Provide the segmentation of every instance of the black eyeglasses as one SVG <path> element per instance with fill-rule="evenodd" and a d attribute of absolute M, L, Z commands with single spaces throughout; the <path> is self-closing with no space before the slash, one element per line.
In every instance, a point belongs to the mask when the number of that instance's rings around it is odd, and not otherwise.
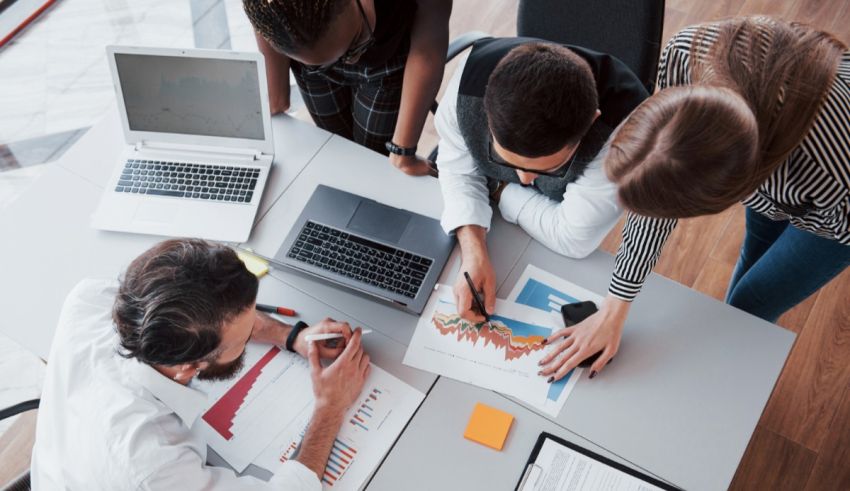
<path fill-rule="evenodd" d="M 575 159 L 578 152 L 574 151 L 570 157 L 564 162 L 552 169 L 544 171 L 524 168 L 507 162 L 499 156 L 494 147 L 492 133 L 489 137 L 488 156 L 489 163 L 499 166 L 534 174 L 557 178 L 561 178 L 565 177 Z"/>
<path fill-rule="evenodd" d="M 305 66 L 307 72 L 313 74 L 320 73 L 324 73 L 339 62 L 346 63 L 354 63 L 370 48 L 375 44 L 376 40 L 367 16 L 360 0 L 356 0 L 357 5 L 361 15 L 362 20 L 365 25 L 368 36 L 365 41 L 356 44 L 354 39 L 352 44 L 340 58 L 332 62 L 321 65 Z"/>

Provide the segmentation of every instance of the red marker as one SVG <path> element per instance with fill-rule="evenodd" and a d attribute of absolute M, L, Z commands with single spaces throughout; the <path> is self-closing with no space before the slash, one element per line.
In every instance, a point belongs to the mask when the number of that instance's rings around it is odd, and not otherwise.
<path fill-rule="evenodd" d="M 272 313 L 276 313 L 284 316 L 293 317 L 297 315 L 296 311 L 288 308 L 282 307 L 278 307 L 256 303 L 256 309 L 263 312 Z"/>

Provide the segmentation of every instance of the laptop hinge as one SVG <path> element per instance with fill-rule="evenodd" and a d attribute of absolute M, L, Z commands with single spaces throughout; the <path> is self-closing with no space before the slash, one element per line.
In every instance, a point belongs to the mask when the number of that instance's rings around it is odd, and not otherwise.
<path fill-rule="evenodd" d="M 263 153 L 255 149 L 239 148 L 231 148 L 233 147 L 211 149 L 207 146 L 144 141 L 144 140 L 137 142 L 134 146 L 134 150 L 138 152 L 142 152 L 146 154 L 152 154 L 161 153 L 173 156 L 177 155 L 188 158 L 257 161 L 262 159 Z"/>

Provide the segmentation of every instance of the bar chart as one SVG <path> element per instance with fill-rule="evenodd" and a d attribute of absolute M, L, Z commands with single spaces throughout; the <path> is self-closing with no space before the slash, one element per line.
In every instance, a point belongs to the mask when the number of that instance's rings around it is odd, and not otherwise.
<path fill-rule="evenodd" d="M 369 431 L 369 427 L 375 414 L 375 407 L 378 407 L 379 399 L 383 392 L 377 388 L 372 388 L 367 397 L 359 403 L 359 407 L 354 410 L 354 413 L 349 421 L 350 424 L 365 431 Z"/>
<path fill-rule="evenodd" d="M 334 441 L 321 477 L 323 489 L 359 489 L 372 471 L 379 463 L 425 396 L 420 392 L 372 364 L 372 369 L 359 396 L 349 408 Z M 299 413 L 287 419 L 285 427 L 252 463 L 275 474 L 278 468 L 293 459 L 297 460 L 304 445 L 310 445 L 303 439 L 309 435 L 313 406 L 309 404 L 303 407 Z"/>
<path fill-rule="evenodd" d="M 235 383 L 231 389 L 203 414 L 202 418 L 225 439 L 230 441 L 233 437 L 232 428 L 237 413 L 244 405 L 248 397 L 264 370 L 281 350 L 275 346 L 270 349 L 260 360 L 257 364 L 253 366 Z M 262 390 L 262 387 L 257 387 L 257 390 Z"/>
<path fill-rule="evenodd" d="M 243 471 L 276 437 L 290 422 L 296 421 L 311 409 L 313 401 L 312 387 L 308 362 L 298 355 L 286 352 L 275 346 L 249 343 L 245 353 L 246 362 L 245 369 L 232 381 L 204 385 L 198 384 L 200 388 L 206 388 L 209 398 L 215 402 L 201 415 L 202 424 L 197 429 L 205 442 L 239 472 Z"/>
<path fill-rule="evenodd" d="M 331 487 L 342 477 L 353 462 L 357 453 L 357 449 L 349 442 L 345 442 L 338 437 L 334 442 L 331 451 L 323 476 L 322 482 L 328 486 Z"/>

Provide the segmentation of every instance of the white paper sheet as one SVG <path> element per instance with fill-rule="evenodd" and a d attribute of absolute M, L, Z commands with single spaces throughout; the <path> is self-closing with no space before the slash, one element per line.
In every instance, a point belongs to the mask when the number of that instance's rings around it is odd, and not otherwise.
<path fill-rule="evenodd" d="M 550 439 L 546 439 L 543 444 L 521 491 L 594 491 L 598 490 L 619 491 L 653 491 L 662 489 L 615 468 L 607 465 Z"/>
<path fill-rule="evenodd" d="M 563 319 L 560 312 L 561 307 L 565 304 L 583 301 L 593 301 L 599 307 L 604 298 L 592 292 L 532 265 L 528 265 L 509 295 L 508 300 L 548 313 L 553 316 L 559 328 L 563 327 Z M 583 368 L 576 368 L 558 381 L 552 383 L 542 408 L 546 413 L 555 416 L 559 414 L 570 394 L 581 376 Z"/>
<path fill-rule="evenodd" d="M 422 393 L 372 364 L 372 369 L 357 402 L 350 408 L 334 443 L 322 480 L 323 489 L 352 490 L 361 488 L 395 441 L 424 398 Z M 306 429 L 309 423 L 313 405 L 312 400 L 262 452 L 253 463 L 274 473 L 278 467 L 289 459 L 296 458 Z"/>
<path fill-rule="evenodd" d="M 246 348 L 245 366 L 234 379 L 223 382 L 200 382 L 192 385 L 208 394 L 209 404 L 192 429 L 239 473 L 252 462 L 274 473 L 277 467 L 296 454 L 304 429 L 309 422 L 314 402 L 308 362 L 298 355 L 265 344 L 249 343 Z M 335 443 L 324 487 L 337 489 L 358 489 L 384 456 L 424 398 L 422 393 L 372 364 L 372 369 L 357 404 L 351 408 Z M 348 462 L 333 461 L 341 456 Z"/>
<path fill-rule="evenodd" d="M 539 408 L 544 404 L 550 385 L 538 373 L 540 369 L 538 363 L 544 353 L 542 341 L 551 334 L 554 325 L 552 316 L 536 309 L 499 300 L 491 317 L 492 330 L 484 323 L 473 324 L 460 318 L 455 305 L 451 288 L 441 284 L 434 292 L 419 322 L 404 359 L 405 364 L 516 397 Z"/>

